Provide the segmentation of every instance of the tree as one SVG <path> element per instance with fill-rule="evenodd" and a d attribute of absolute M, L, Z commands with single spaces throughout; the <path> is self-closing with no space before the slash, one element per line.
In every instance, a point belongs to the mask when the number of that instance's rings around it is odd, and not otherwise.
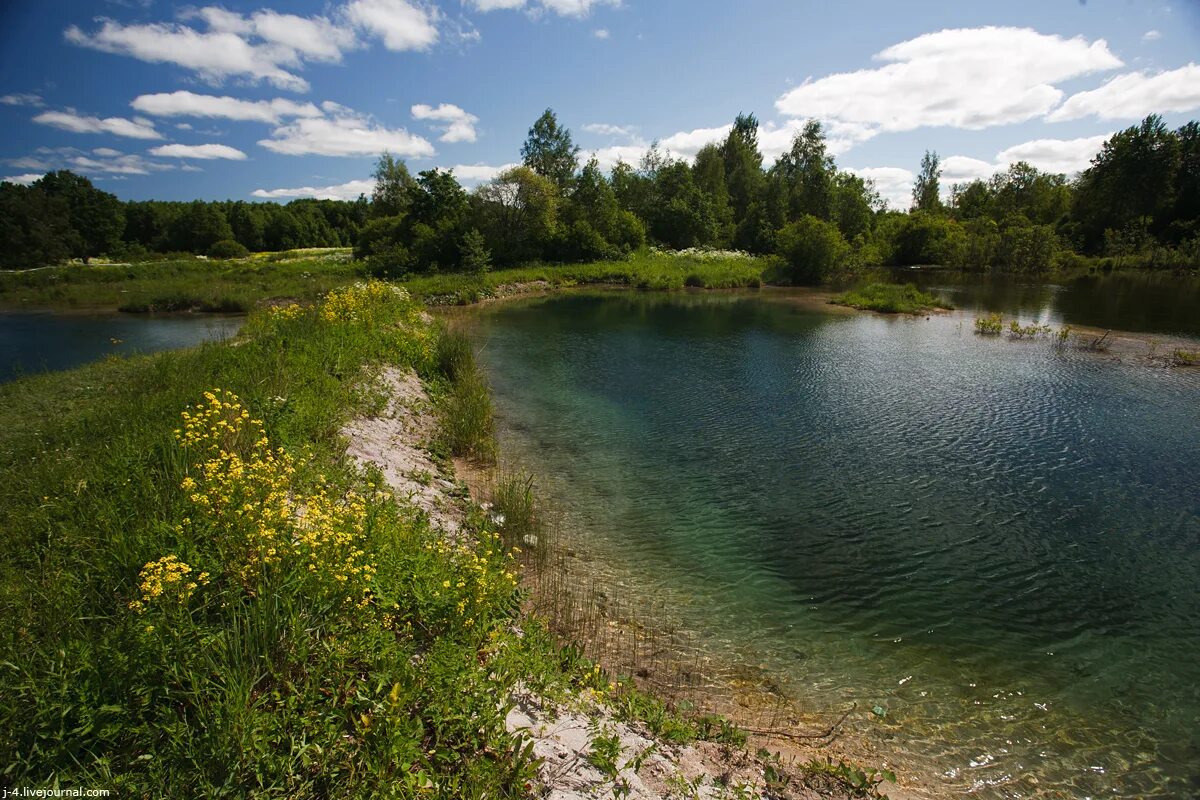
<path fill-rule="evenodd" d="M 725 170 L 727 188 L 733 213 L 734 225 L 740 227 L 752 204 L 759 199 L 765 183 L 765 178 L 762 169 L 762 157 L 758 147 L 758 121 L 753 114 L 739 114 L 721 149 Z M 734 243 L 742 246 L 745 242 L 739 241 Z"/>
<path fill-rule="evenodd" d="M 491 266 L 491 251 L 487 248 L 485 237 L 476 229 L 472 228 L 463 235 L 460 245 L 460 263 L 464 271 L 481 274 L 488 271 Z"/>
<path fill-rule="evenodd" d="M 372 195 L 372 216 L 377 217 L 397 216 L 406 213 L 409 207 L 416 184 L 403 160 L 394 159 L 386 150 L 377 161 L 374 173 L 375 186 Z"/>
<path fill-rule="evenodd" d="M 798 284 L 816 283 L 830 278 L 844 262 L 850 249 L 836 226 L 810 215 L 805 215 L 778 231 L 778 252 L 786 260 L 792 282 Z"/>
<path fill-rule="evenodd" d="M 791 149 L 778 160 L 777 171 L 788 187 L 788 219 L 797 219 L 806 213 L 827 221 L 831 218 L 833 199 L 833 179 L 836 171 L 832 158 L 828 155 L 822 126 L 818 121 L 809 120 L 793 138 Z"/>
<path fill-rule="evenodd" d="M 940 160 L 936 152 L 926 151 L 922 159 L 920 170 L 915 182 L 912 195 L 913 199 L 912 210 L 917 211 L 923 211 L 931 213 L 939 213 L 943 208 L 940 196 L 940 188 L 939 181 L 941 173 Z"/>
<path fill-rule="evenodd" d="M 69 224 L 69 210 L 63 198 L 53 197 L 27 186 L 4 182 L 0 186 L 0 268 L 33 267 L 58 263 L 70 256 L 70 246 L 74 233 Z"/>
<path fill-rule="evenodd" d="M 710 198 L 697 187 L 690 167 L 681 160 L 659 170 L 655 180 L 648 222 L 651 237 L 669 247 L 680 249 L 713 243 L 718 235 Z"/>
<path fill-rule="evenodd" d="M 524 165 L 538 174 L 551 180 L 560 191 L 565 191 L 571 184 L 577 168 L 579 148 L 574 145 L 569 130 L 560 126 L 552 109 L 547 109 L 530 129 L 526 140 L 521 149 L 521 153 Z"/>
<path fill-rule="evenodd" d="M 72 257 L 83 258 L 85 262 L 92 258 L 119 247 L 125 224 L 124 210 L 120 201 L 113 195 L 98 189 L 86 178 L 65 170 L 48 173 L 33 184 L 33 188 L 52 198 L 61 198 L 66 204 L 69 226 L 75 234 L 69 238 L 68 247 Z"/>
<path fill-rule="evenodd" d="M 877 209 L 882 206 L 882 201 L 872 182 L 853 173 L 840 171 L 834 173 L 830 188 L 831 210 L 830 218 L 837 226 L 845 238 L 850 241 L 869 232 Z"/>
<path fill-rule="evenodd" d="M 694 179 L 698 189 L 710 198 L 716 230 L 715 245 L 724 246 L 732 242 L 734 231 L 733 211 L 731 207 L 725 172 L 725 163 L 720 147 L 710 143 L 701 148 L 694 159 L 693 168 Z"/>
<path fill-rule="evenodd" d="M 528 167 L 522 166 L 506 170 L 491 182 L 480 186 L 476 191 L 480 227 L 491 244 L 494 258 L 503 263 L 513 263 L 541 257 L 554 232 L 557 222 L 559 199 L 558 189 L 552 181 Z"/>
<path fill-rule="evenodd" d="M 234 238 L 232 230 L 224 215 L 216 204 L 196 201 L 186 205 L 182 214 L 174 220 L 170 232 L 170 240 L 174 249 L 190 251 L 194 253 L 207 253 L 216 242 Z"/>

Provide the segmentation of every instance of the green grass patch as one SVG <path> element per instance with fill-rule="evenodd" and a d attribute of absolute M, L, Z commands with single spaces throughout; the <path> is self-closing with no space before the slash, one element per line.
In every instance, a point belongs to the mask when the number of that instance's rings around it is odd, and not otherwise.
<path fill-rule="evenodd" d="M 629 286 L 643 289 L 680 290 L 686 287 L 703 288 L 737 288 L 762 286 L 771 263 L 768 259 L 736 256 L 712 257 L 646 251 L 637 253 L 625 260 L 559 265 L 533 265 L 493 271 L 482 274 L 451 273 L 414 277 L 402 283 L 416 297 L 424 298 L 431 302 L 465 304 L 496 295 L 498 287 L 543 282 L 553 289 L 588 284 L 605 284 Z"/>
<path fill-rule="evenodd" d="M 953 309 L 952 305 L 935 295 L 922 292 L 913 284 L 871 283 L 864 286 L 844 293 L 830 301 L 834 304 L 887 313 L 923 314 L 933 309 Z"/>
<path fill-rule="evenodd" d="M 411 366 L 432 382 L 452 382 L 438 367 L 435 331 L 412 302 L 379 284 L 343 292 L 315 307 L 292 306 L 255 313 L 235 342 L 129 359 L 112 359 L 75 370 L 18 380 L 0 387 L 0 531 L 0 639 L 6 654 L 0 668 L 0 756 L 6 784 L 31 787 L 82 786 L 113 789 L 119 796 L 394 797 L 519 797 L 535 773 L 529 749 L 504 730 L 505 699 L 516 681 L 566 687 L 575 681 L 543 635 L 514 636 L 519 597 L 514 581 L 515 563 L 481 519 L 461 545 L 446 543 L 411 509 L 382 492 L 379 478 L 347 464 L 338 431 L 349 415 L 372 404 L 368 378 L 381 363 Z"/>
<path fill-rule="evenodd" d="M 276 261 L 265 257 L 227 262 L 187 259 L 119 265 L 70 265 L 32 270 L 0 272 L 0 306 L 10 308 L 52 307 L 86 309 L 118 309 L 132 312 L 193 310 L 226 312 L 249 311 L 263 301 L 278 298 L 315 301 L 327 291 L 361 278 L 360 264 L 314 257 Z"/>

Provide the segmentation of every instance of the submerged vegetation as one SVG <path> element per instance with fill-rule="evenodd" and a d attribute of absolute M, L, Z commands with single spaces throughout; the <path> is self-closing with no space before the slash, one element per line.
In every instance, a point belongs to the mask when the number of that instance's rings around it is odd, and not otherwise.
<path fill-rule="evenodd" d="M 829 302 L 864 310 L 870 310 L 889 313 L 922 314 L 934 309 L 953 309 L 952 305 L 935 295 L 922 292 L 913 284 L 904 284 L 872 283 L 844 293 Z"/>

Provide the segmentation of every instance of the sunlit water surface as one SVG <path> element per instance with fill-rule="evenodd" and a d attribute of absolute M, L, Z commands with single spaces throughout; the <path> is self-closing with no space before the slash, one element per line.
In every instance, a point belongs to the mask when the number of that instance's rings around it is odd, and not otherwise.
<path fill-rule="evenodd" d="M 751 295 L 598 293 L 567 294 L 494 306 L 470 317 L 496 397 L 503 451 L 537 473 L 540 485 L 600 551 L 618 555 L 637 585 L 688 599 L 677 611 L 724 656 L 767 666 L 811 709 L 885 708 L 869 732 L 901 760 L 936 776 L 940 788 L 988 797 L 1193 797 L 1200 787 L 1200 371 L 1126 364 L 1046 343 L 976 337 L 967 317 L 893 318 L 870 314 L 836 315 Z"/>

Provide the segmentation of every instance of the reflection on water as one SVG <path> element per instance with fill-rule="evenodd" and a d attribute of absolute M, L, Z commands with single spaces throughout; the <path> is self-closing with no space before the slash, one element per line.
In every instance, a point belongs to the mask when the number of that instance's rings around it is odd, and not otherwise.
<path fill-rule="evenodd" d="M 978 312 L 997 312 L 1050 322 L 1117 330 L 1179 335 L 1200 336 L 1200 276 L 1183 277 L 1168 273 L 1145 272 L 1101 273 L 1049 279 L 1001 273 L 977 274 L 938 270 L 897 270 L 892 273 L 898 280 L 916 282 L 921 288 L 939 291 L 961 309 Z"/>
<path fill-rule="evenodd" d="M 504 450 L 529 466 L 599 551 L 618 554 L 641 590 L 682 599 L 678 613 L 728 657 L 765 665 L 814 709 L 886 707 L 869 733 L 908 763 L 934 769 L 952 790 L 974 787 L 984 796 L 1192 796 L 1200 787 L 1200 497 L 1199 371 L 1131 367 L 1042 343 L 978 338 L 958 316 L 899 320 L 875 315 L 832 316 L 742 296 L 581 293 L 492 307 L 472 320 L 495 391 Z"/>
<path fill-rule="evenodd" d="M 186 347 L 234 336 L 244 321 L 244 317 L 212 315 L 137 316 L 114 314 L 63 314 L 18 312 L 0 314 L 0 381 L 6 381 L 23 374 L 71 368 L 113 354 L 126 355 Z"/>

